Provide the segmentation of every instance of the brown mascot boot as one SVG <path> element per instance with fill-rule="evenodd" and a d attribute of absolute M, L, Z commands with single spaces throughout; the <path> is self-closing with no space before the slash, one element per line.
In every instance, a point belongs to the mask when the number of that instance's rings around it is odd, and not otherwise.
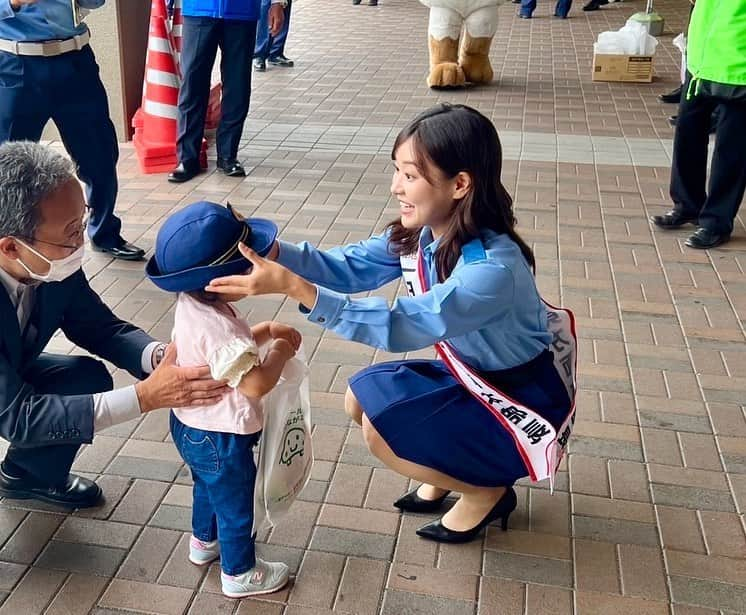
<path fill-rule="evenodd" d="M 488 83 L 492 81 L 494 75 L 489 60 L 489 51 L 491 42 L 491 38 L 487 37 L 472 38 L 466 31 L 464 34 L 459 63 L 464 73 L 466 80 L 473 83 Z"/>
<path fill-rule="evenodd" d="M 458 62 L 458 49 L 459 41 L 455 39 L 445 38 L 438 40 L 431 36 L 429 38 L 430 62 L 430 72 L 427 81 L 428 86 L 432 88 L 445 87 L 458 87 L 465 85 L 465 78 L 464 73 Z"/>

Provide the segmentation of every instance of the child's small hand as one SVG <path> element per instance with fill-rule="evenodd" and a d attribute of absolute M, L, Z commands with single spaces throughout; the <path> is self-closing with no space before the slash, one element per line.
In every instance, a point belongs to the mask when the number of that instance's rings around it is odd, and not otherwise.
<path fill-rule="evenodd" d="M 269 328 L 270 336 L 273 340 L 283 339 L 290 343 L 296 353 L 299 348 L 302 341 L 302 337 L 299 331 L 287 325 L 272 321 Z"/>
<path fill-rule="evenodd" d="M 273 351 L 281 353 L 284 357 L 286 361 L 293 357 L 295 354 L 296 350 L 288 340 L 283 338 L 274 339 L 270 346 L 270 352 Z"/>

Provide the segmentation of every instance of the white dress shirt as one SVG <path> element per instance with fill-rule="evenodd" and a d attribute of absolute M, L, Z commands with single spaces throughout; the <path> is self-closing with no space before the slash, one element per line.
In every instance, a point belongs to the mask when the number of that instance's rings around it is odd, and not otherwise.
<path fill-rule="evenodd" d="M 134 385 L 131 385 L 106 392 L 93 394 L 94 410 L 94 431 L 98 432 L 111 426 L 139 417 L 141 410 Z M 36 284 L 25 284 L 17 280 L 0 268 L 0 282 L 7 292 L 8 296 L 16 311 L 21 332 L 23 334 L 33 309 Z M 153 370 L 152 363 L 154 350 L 159 346 L 161 342 L 152 342 L 143 349 L 141 364 L 143 372 L 150 374 Z"/>

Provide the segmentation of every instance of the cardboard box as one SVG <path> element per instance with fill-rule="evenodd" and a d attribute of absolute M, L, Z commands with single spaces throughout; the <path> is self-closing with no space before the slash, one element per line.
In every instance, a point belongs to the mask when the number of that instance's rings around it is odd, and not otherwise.
<path fill-rule="evenodd" d="M 648 83 L 652 82 L 653 70 L 653 56 L 606 54 L 593 54 L 593 66 L 592 81 L 629 82 Z"/>

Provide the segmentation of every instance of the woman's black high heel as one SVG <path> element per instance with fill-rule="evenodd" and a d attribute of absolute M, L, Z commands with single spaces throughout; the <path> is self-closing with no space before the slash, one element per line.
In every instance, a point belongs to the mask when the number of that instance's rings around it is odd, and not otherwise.
<path fill-rule="evenodd" d="M 463 543 L 472 541 L 489 523 L 501 518 L 501 529 L 506 532 L 508 525 L 508 518 L 517 505 L 517 496 L 512 487 L 508 487 L 504 494 L 481 522 L 471 529 L 463 531 L 452 530 L 444 526 L 441 518 L 419 528 L 416 532 L 421 537 L 439 542 L 454 543 Z"/>
<path fill-rule="evenodd" d="M 417 493 L 419 486 L 394 502 L 393 505 L 403 511 L 410 512 L 419 512 L 423 513 L 436 511 L 441 507 L 450 491 L 448 491 L 438 498 L 434 500 L 429 500 L 419 497 Z"/>

